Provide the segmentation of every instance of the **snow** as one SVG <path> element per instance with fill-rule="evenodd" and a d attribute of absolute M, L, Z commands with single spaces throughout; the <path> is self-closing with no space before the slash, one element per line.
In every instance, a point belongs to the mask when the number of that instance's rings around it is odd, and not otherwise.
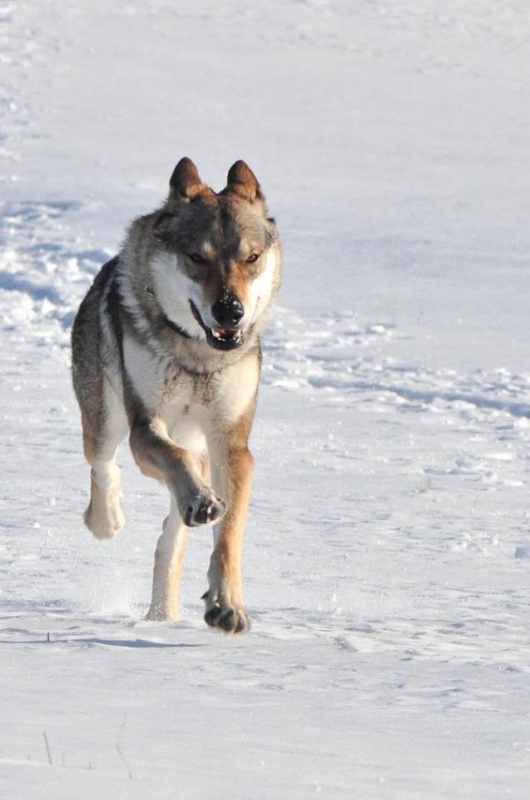
<path fill-rule="evenodd" d="M 1 423 L 3 464 L 0 504 L 0 668 L 1 672 L 0 795 L 7 798 L 301 798 L 527 798 L 530 781 L 529 487 L 530 375 L 528 356 L 529 49 L 527 9 L 517 1 L 307 0 L 102 2 L 0 2 L 0 188 Z M 154 545 L 168 504 L 164 490 L 140 475 L 123 447 L 125 529 L 113 542 L 96 542 L 81 525 L 89 485 L 69 373 L 69 331 L 76 308 L 102 262 L 116 252 L 129 219 L 157 206 L 177 159 L 192 156 L 205 180 L 220 189 L 232 161 L 244 157 L 259 176 L 282 234 L 286 272 L 278 308 L 266 337 L 262 389 L 252 445 L 257 464 L 245 549 L 246 598 L 255 624 L 248 637 L 228 638 L 206 629 L 201 617 L 210 532 L 194 533 L 187 550 L 182 623 L 146 623 Z"/>

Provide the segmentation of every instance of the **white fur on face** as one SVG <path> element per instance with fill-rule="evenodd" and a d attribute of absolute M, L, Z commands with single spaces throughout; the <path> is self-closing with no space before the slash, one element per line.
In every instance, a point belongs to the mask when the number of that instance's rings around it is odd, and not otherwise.
<path fill-rule="evenodd" d="M 278 255 L 275 248 L 271 248 L 265 256 L 265 263 L 262 270 L 254 280 L 249 284 L 248 291 L 248 301 L 246 305 L 244 317 L 242 323 L 244 328 L 249 325 L 254 321 L 257 320 L 270 303 L 274 289 L 275 283 L 275 276 L 278 263 Z"/>
<path fill-rule="evenodd" d="M 199 286 L 195 283 L 182 271 L 175 256 L 159 253 L 151 263 L 151 270 L 155 295 L 167 318 L 194 337 L 205 338 L 205 334 L 198 322 L 194 317 L 190 307 L 190 298 L 199 310 L 202 306 L 202 293 Z"/>

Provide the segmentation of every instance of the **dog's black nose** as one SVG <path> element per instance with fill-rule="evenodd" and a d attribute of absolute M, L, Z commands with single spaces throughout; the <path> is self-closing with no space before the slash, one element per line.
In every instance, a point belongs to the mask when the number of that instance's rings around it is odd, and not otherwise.
<path fill-rule="evenodd" d="M 235 327 L 240 321 L 244 315 L 244 309 L 240 301 L 235 296 L 224 296 L 214 303 L 212 307 L 212 314 L 221 327 Z"/>

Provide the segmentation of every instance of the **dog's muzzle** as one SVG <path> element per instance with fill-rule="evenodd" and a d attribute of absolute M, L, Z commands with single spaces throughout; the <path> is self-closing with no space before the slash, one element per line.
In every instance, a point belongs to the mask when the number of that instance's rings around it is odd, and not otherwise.
<path fill-rule="evenodd" d="M 215 309 L 221 301 L 215 304 L 212 311 L 215 315 L 217 321 L 221 322 L 220 317 L 221 315 L 225 324 L 215 328 L 211 328 L 205 324 L 195 304 L 190 300 L 190 307 L 194 317 L 206 334 L 207 341 L 210 346 L 216 349 L 225 351 L 234 349 L 242 345 L 244 338 L 243 331 L 236 326 L 244 314 L 244 310 L 238 300 L 239 309 L 236 309 L 234 305 L 231 311 L 218 309 L 219 314 L 215 313 Z M 232 322 L 229 326 L 228 321 Z"/>
<path fill-rule="evenodd" d="M 244 308 L 240 301 L 233 295 L 228 294 L 223 296 L 212 305 L 212 315 L 222 328 L 235 329 L 238 324 L 244 316 Z"/>

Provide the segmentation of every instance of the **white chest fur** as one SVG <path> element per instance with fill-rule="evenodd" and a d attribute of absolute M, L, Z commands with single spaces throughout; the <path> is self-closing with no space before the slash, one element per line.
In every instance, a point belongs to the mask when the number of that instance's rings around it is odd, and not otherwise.
<path fill-rule="evenodd" d="M 163 421 L 172 439 L 181 446 L 196 452 L 204 452 L 206 439 L 220 435 L 236 424 L 251 406 L 256 392 L 259 376 L 259 361 L 256 353 L 250 353 L 237 362 L 226 368 L 210 374 L 192 374 L 173 362 L 166 362 L 154 356 L 133 340 L 125 341 L 124 358 L 128 376 L 145 411 Z"/>

